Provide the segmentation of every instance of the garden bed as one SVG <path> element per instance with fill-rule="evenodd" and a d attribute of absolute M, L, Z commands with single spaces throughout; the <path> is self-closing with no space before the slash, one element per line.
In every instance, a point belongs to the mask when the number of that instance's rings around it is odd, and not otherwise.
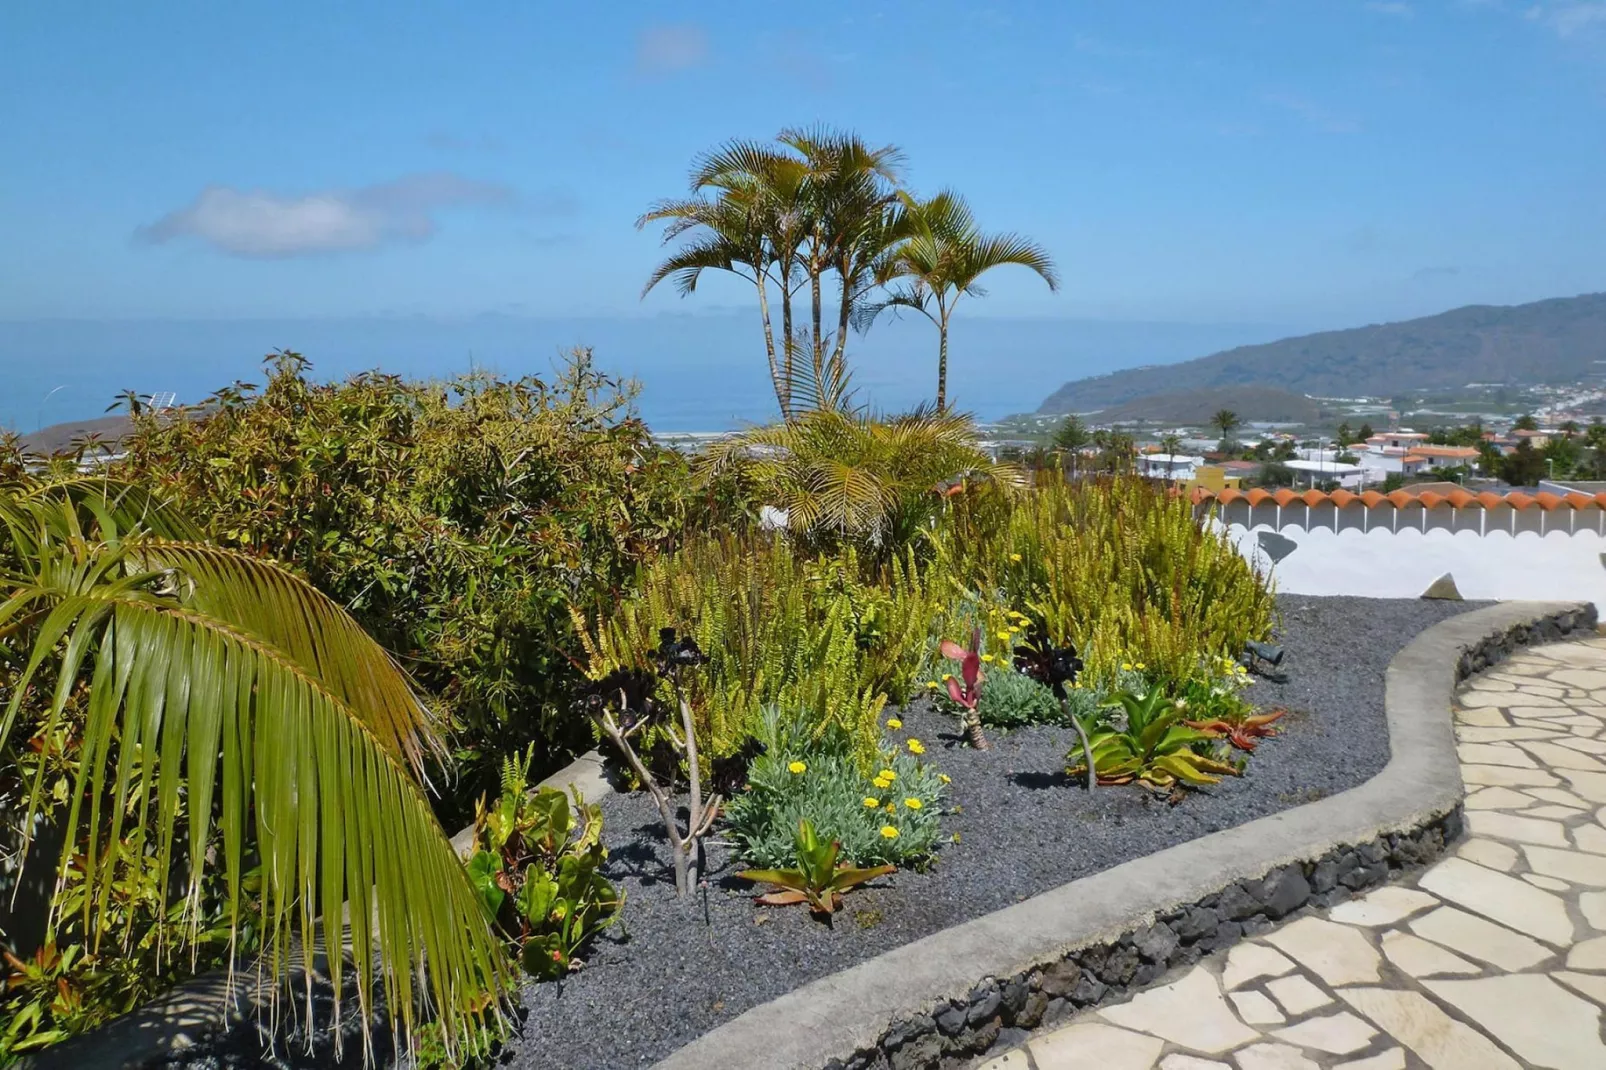
<path fill-rule="evenodd" d="M 1248 694 L 1259 707 L 1288 707 L 1283 734 L 1262 743 L 1245 776 L 1190 795 L 1175 807 L 1133 786 L 1101 789 L 1091 797 L 1063 776 L 1063 758 L 1075 737 L 1069 729 L 1036 727 L 994 736 L 991 752 L 961 747 L 954 719 L 918 703 L 903 713 L 904 731 L 926 741 L 929 757 L 952 778 L 954 812 L 943 825 L 959 842 L 945 844 L 929 873 L 902 871 L 850 896 L 832 928 L 815 921 L 801 908 L 756 908 L 751 885 L 736 878 L 729 850 L 711 844 L 707 892 L 694 902 L 675 900 L 661 824 L 649 799 L 635 794 L 604 799 L 610 871 L 629 897 L 620 925 L 596 943 L 585 969 L 562 982 L 526 986 L 523 1034 L 511 1043 L 510 1063 L 519 1067 L 611 1068 L 650 1065 L 681 1045 L 759 1003 L 925 935 L 996 910 L 1058 885 L 1185 841 L 1354 787 L 1380 772 L 1390 755 L 1383 709 L 1383 672 L 1393 655 L 1424 628 L 1472 607 L 1461 603 L 1283 596 L 1280 601 L 1287 682 L 1258 681 Z"/>

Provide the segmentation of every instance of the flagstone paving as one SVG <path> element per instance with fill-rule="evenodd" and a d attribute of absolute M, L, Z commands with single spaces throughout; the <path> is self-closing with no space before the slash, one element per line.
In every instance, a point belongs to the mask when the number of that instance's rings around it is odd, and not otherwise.
<path fill-rule="evenodd" d="M 1466 798 L 1467 838 L 1448 856 L 1408 881 L 1304 917 L 1217 954 L 1120 1004 L 1091 1009 L 980 1066 L 979 1070 L 1510 1070 L 1604 1070 L 1603 1010 L 1606 1006 L 1606 638 L 1529 649 L 1462 687 L 1454 710 Z"/>

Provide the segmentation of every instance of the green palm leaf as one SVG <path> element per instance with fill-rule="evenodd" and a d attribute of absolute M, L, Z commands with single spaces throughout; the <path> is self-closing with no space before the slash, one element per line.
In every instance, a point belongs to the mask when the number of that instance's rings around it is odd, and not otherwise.
<path fill-rule="evenodd" d="M 31 635 L 31 650 L 0 724 L 2 756 L 35 680 L 54 676 L 55 687 L 43 713 L 47 732 L 59 725 L 78 680 L 90 677 L 81 761 L 65 824 L 65 852 L 84 852 L 84 928 L 96 945 L 112 933 L 113 870 L 101 863 L 101 844 L 120 839 L 131 823 L 153 831 L 161 873 L 170 871 L 183 808 L 187 813 L 188 880 L 181 921 L 195 926 L 208 844 L 220 833 L 231 934 L 242 924 L 240 894 L 248 853 L 261 858 L 264 972 L 284 977 L 303 947 L 338 946 L 347 924 L 357 1000 L 365 1025 L 379 983 L 393 1022 L 411 1030 L 421 1012 L 434 1015 L 450 1048 L 497 1007 L 511 980 L 503 952 L 477 896 L 418 784 L 424 753 L 438 746 L 428 715 L 397 666 L 336 604 L 282 568 L 232 551 L 134 534 L 97 542 L 99 527 L 78 523 L 85 501 L 61 494 L 0 494 L 0 512 L 12 532 L 18 574 L 9 576 L 0 610 L 0 634 Z M 327 957 L 337 1016 L 351 986 L 339 953 Z M 45 809 L 37 776 L 26 801 L 23 828 Z M 91 512 L 111 516 L 103 502 Z"/>

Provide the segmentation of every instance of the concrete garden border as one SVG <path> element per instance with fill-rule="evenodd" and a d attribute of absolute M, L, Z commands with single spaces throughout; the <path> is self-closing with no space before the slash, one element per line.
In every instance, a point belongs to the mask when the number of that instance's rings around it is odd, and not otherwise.
<path fill-rule="evenodd" d="M 757 1006 L 670 1054 L 654 1070 L 852 1070 L 961 1067 L 994 1045 L 1004 1029 L 1030 1029 L 1144 985 L 1303 907 L 1326 906 L 1389 879 L 1391 873 L 1430 861 L 1461 833 L 1462 785 L 1450 712 L 1455 685 L 1521 647 L 1593 630 L 1597 612 L 1591 603 L 1508 602 L 1468 613 L 1428 628 L 1396 655 L 1386 673 L 1385 706 L 1392 756 L 1382 772 L 1354 789 L 1178 845 L 1045 892 L 1016 905 L 933 934 Z"/>

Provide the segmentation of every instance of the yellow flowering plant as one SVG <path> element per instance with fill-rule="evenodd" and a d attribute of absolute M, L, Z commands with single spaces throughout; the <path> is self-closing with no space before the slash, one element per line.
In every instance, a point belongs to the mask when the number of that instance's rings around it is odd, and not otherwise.
<path fill-rule="evenodd" d="M 808 820 L 821 840 L 839 841 L 842 860 L 861 866 L 884 864 L 919 866 L 928 863 L 942 840 L 941 823 L 947 796 L 946 778 L 906 747 L 915 739 L 880 752 L 868 771 L 858 765 L 848 741 L 831 733 L 817 739 L 798 720 L 770 713 L 762 740 L 767 748 L 747 767 L 748 790 L 730 800 L 725 809 L 726 830 L 745 864 L 769 870 L 797 866 L 795 831 L 800 821 Z M 895 828 L 896 837 L 883 836 L 882 827 Z M 796 764 L 806 767 L 806 776 L 791 771 Z"/>

